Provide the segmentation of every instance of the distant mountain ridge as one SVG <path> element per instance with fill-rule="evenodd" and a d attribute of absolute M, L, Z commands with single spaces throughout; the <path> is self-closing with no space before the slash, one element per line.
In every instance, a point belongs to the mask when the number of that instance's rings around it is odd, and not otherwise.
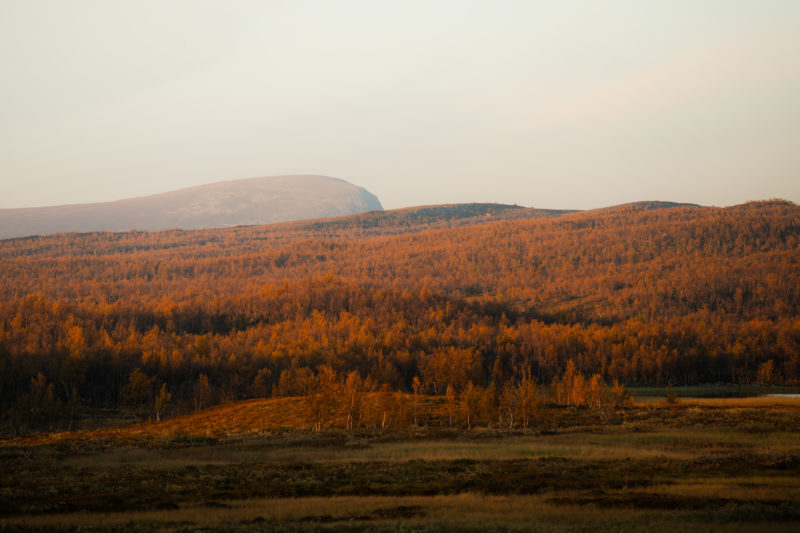
<path fill-rule="evenodd" d="M 7 238 L 61 232 L 112 231 L 140 230 L 154 231 L 172 228 L 190 229 L 227 227 L 241 225 L 252 225 L 346 215 L 368 211 L 382 211 L 383 207 L 377 197 L 365 189 L 336 178 L 314 175 L 288 175 L 224 181 L 153 195 L 108 202 L 14 209 L 0 209 L 0 238 Z"/>
<path fill-rule="evenodd" d="M 297 230 L 334 233 L 342 231 L 357 231 L 361 234 L 376 234 L 393 235 L 427 230 L 460 227 L 470 225 L 475 225 L 504 220 L 514 220 L 556 217 L 574 211 L 531 208 L 515 205 L 492 203 L 464 203 L 417 206 L 381 211 L 373 211 L 333 218 L 288 223 L 281 226 L 290 226 Z"/>

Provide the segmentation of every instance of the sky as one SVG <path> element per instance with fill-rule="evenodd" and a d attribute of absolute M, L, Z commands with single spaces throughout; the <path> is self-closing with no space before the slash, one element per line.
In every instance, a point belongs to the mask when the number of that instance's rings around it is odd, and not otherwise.
<path fill-rule="evenodd" d="M 0 0 L 0 209 L 116 200 L 231 179 L 288 174 L 321 174 L 345 179 L 376 194 L 386 208 L 457 202 L 496 202 L 548 208 L 588 209 L 641 200 L 661 200 L 723 205 L 780 197 L 800 204 L 800 2 L 796 0 L 401 1 Z"/>

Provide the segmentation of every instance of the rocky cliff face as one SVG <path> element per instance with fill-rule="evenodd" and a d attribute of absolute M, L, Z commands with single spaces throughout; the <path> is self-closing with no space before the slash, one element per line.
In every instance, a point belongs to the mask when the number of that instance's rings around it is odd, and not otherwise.
<path fill-rule="evenodd" d="M 152 231 L 170 228 L 196 229 L 258 224 L 336 216 L 383 209 L 377 197 L 366 190 L 340 179 L 313 175 L 292 175 L 244 179 L 221 182 L 155 195 L 109 202 L 19 209 L 0 209 L 0 238 L 6 238 L 59 232 L 122 231 L 131 229 Z"/>

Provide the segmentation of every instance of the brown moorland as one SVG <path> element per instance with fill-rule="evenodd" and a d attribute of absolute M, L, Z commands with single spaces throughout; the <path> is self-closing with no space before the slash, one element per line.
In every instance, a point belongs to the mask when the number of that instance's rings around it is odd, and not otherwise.
<path fill-rule="evenodd" d="M 309 427 L 303 398 L 281 398 L 223 406 L 162 422 L 5 440 L 0 445 L 3 475 L 0 484 L 0 526 L 3 530 L 98 531 L 129 529 L 157 531 L 247 530 L 252 531 L 454 531 L 459 530 L 548 531 L 664 531 L 677 528 L 688 531 L 791 531 L 800 524 L 800 439 L 800 400 L 755 406 L 747 399 L 718 400 L 713 407 L 686 397 L 673 406 L 662 402 L 634 403 L 615 410 L 546 406 L 529 428 L 465 427 L 462 411 L 457 428 L 410 425 L 405 428 L 381 429 L 375 425 L 351 432 L 336 427 L 317 432 L 292 426 Z M 444 424 L 446 407 L 437 398 L 424 398 L 438 409 Z"/>

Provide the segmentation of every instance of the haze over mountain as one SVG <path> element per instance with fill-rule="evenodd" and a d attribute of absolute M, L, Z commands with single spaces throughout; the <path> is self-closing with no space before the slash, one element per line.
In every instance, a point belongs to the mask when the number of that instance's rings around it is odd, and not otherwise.
<path fill-rule="evenodd" d="M 6 238 L 60 232 L 109 231 L 141 230 L 152 231 L 170 228 L 196 229 L 263 224 L 286 221 L 330 217 L 383 209 L 377 197 L 364 189 L 337 178 L 314 175 L 288 175 L 225 181 L 149 196 L 98 203 L 12 209 L 0 209 L 0 238 Z"/>

